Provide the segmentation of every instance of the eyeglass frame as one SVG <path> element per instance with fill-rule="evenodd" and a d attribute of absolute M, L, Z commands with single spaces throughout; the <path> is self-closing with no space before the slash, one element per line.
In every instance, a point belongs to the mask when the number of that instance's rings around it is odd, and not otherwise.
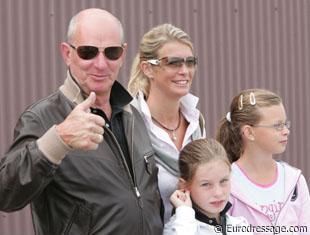
<path fill-rule="evenodd" d="M 288 130 L 291 128 L 291 121 L 287 120 L 287 121 L 279 123 L 277 123 L 270 125 L 252 125 L 252 127 L 259 127 L 272 128 L 278 131 L 283 131 L 285 126 Z"/>
<path fill-rule="evenodd" d="M 91 60 L 97 57 L 99 53 L 103 53 L 103 54 L 108 60 L 115 61 L 119 59 L 122 55 L 124 52 L 124 44 L 123 44 L 119 46 L 114 46 L 102 47 L 98 47 L 89 45 L 85 45 L 75 46 L 69 43 L 68 44 L 71 48 L 75 50 L 80 59 L 85 60 Z M 86 47 L 84 46 L 90 47 L 97 48 L 98 52 L 97 53 L 94 57 L 89 59 L 85 59 L 81 57 L 80 56 L 78 52 L 78 48 L 81 47 Z M 121 55 L 116 59 L 110 59 L 110 58 L 106 56 L 105 51 L 108 48 L 113 48 L 113 47 L 117 48 L 121 48 L 123 49 Z"/>
<path fill-rule="evenodd" d="M 178 66 L 176 65 L 175 64 L 175 68 L 181 68 L 183 64 L 185 64 L 187 68 L 195 68 L 193 67 L 197 66 L 197 62 L 198 60 L 196 56 L 181 57 L 173 56 L 167 56 L 157 59 L 147 59 L 146 62 L 150 63 L 152 65 L 156 66 L 160 66 L 160 62 L 163 60 L 171 58 L 183 59 L 182 62 L 182 64 Z M 194 64 L 191 66 L 187 66 L 188 58 L 194 59 Z M 174 64 L 163 64 L 166 66 L 172 65 Z"/>

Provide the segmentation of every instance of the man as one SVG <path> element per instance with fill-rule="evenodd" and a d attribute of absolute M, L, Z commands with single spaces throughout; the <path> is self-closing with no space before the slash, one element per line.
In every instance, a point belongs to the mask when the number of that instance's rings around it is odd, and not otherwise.
<path fill-rule="evenodd" d="M 32 213 L 36 234 L 48 235 L 69 234 L 77 235 L 82 234 L 161 234 L 163 225 L 160 215 L 161 201 L 157 185 L 157 171 L 149 138 L 143 122 L 136 109 L 130 106 L 131 97 L 127 92 L 116 80 L 124 59 L 127 46 L 123 41 L 123 30 L 120 21 L 108 12 L 101 9 L 86 9 L 74 16 L 70 22 L 68 32 L 68 41 L 61 44 L 61 51 L 68 68 L 67 78 L 59 90 L 29 107 L 21 116 L 16 126 L 14 142 L 6 155 L 0 161 L 0 210 L 8 212 L 20 209 L 31 203 Z"/>

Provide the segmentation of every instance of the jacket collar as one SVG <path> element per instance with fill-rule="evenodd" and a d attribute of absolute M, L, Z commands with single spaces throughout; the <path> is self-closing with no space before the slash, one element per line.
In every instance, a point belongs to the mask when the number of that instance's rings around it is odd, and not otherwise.
<path fill-rule="evenodd" d="M 193 208 L 195 211 L 195 218 L 200 221 L 207 224 L 214 226 L 221 226 L 224 230 L 226 227 L 226 215 L 227 211 L 231 208 L 232 204 L 229 202 L 228 201 L 226 205 L 224 208 L 220 213 L 220 223 L 217 222 L 215 218 L 211 218 L 206 215 L 200 211 L 200 210 L 195 207 L 197 206 L 193 206 Z M 222 230 L 223 232 L 225 231 L 223 230 Z M 225 234 L 224 232 L 223 234 Z"/>
<path fill-rule="evenodd" d="M 59 88 L 62 93 L 72 102 L 77 105 L 78 104 L 84 101 L 84 99 L 88 96 L 80 87 L 76 81 L 76 80 L 71 74 L 69 70 L 67 72 L 67 77 L 63 85 Z M 115 81 L 112 87 L 110 98 L 110 102 L 112 106 L 118 107 L 122 107 L 130 103 L 132 99 L 131 95 L 127 92 L 125 88 L 117 81 Z"/>

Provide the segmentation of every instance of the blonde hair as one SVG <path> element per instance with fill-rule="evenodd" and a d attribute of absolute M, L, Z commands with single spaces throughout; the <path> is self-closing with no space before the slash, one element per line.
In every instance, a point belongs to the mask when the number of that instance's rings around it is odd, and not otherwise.
<path fill-rule="evenodd" d="M 219 126 L 217 130 L 216 138 L 225 148 L 227 152 L 229 158 L 231 162 L 237 161 L 244 150 L 244 144 L 242 138 L 241 127 L 245 125 L 249 125 L 253 126 L 257 124 L 261 119 L 261 115 L 258 108 L 265 107 L 269 107 L 274 105 L 278 105 L 282 104 L 282 99 L 276 94 L 270 91 L 262 89 L 248 89 L 242 91 L 236 96 L 233 99 L 230 106 L 230 113 L 229 118 L 225 117 L 220 120 Z"/>
<path fill-rule="evenodd" d="M 135 97 L 139 90 L 142 91 L 145 96 L 148 97 L 150 88 L 149 89 L 150 84 L 149 79 L 140 69 L 140 62 L 143 60 L 152 59 L 156 59 L 158 56 L 158 50 L 162 48 L 166 43 L 176 41 L 184 44 L 190 47 L 193 52 L 193 46 L 189 35 L 182 30 L 170 24 L 163 24 L 157 26 L 153 28 L 143 36 L 139 46 L 139 52 L 135 57 L 131 69 L 130 79 L 128 85 L 128 91 Z"/>
<path fill-rule="evenodd" d="M 191 142 L 184 147 L 180 153 L 179 163 L 180 177 L 188 182 L 192 180 L 194 176 L 199 165 L 210 162 L 216 160 L 221 160 L 229 166 L 229 169 L 231 169 L 230 163 L 225 150 L 223 146 L 219 142 L 214 139 L 208 138 L 203 139 L 198 139 Z"/>

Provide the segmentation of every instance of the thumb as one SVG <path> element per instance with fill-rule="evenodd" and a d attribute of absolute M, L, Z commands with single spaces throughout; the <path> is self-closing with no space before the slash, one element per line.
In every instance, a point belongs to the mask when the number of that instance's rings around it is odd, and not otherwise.
<path fill-rule="evenodd" d="M 91 92 L 87 99 L 86 99 L 81 103 L 77 106 L 79 106 L 79 109 L 84 110 L 82 111 L 88 112 L 90 107 L 94 104 L 96 100 L 96 96 L 95 92 Z"/>

